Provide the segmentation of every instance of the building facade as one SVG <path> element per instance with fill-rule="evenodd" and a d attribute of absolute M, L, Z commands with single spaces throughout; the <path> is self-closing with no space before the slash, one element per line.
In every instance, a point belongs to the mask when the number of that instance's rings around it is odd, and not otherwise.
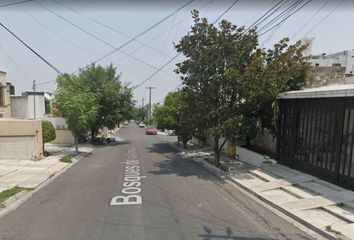
<path fill-rule="evenodd" d="M 297 91 L 283 93 L 278 96 L 280 110 L 278 119 L 277 134 L 277 152 L 278 162 L 299 170 L 303 171 L 348 188 L 354 191 L 354 84 L 347 84 L 345 85 L 335 85 Z"/>
<path fill-rule="evenodd" d="M 10 118 L 11 116 L 11 111 L 10 96 L 11 84 L 6 82 L 6 72 L 0 71 L 0 118 Z"/>
<path fill-rule="evenodd" d="M 346 77 L 350 77 L 353 76 L 354 70 L 354 49 L 350 50 L 347 50 L 327 55 L 325 53 L 317 55 L 313 55 L 310 60 L 311 65 L 315 67 L 344 67 L 345 69 L 345 73 Z"/>
<path fill-rule="evenodd" d="M 13 118 L 26 119 L 34 119 L 47 117 L 51 113 L 50 104 L 52 97 L 50 94 L 43 92 L 25 92 L 20 96 L 11 96 L 11 114 Z"/>

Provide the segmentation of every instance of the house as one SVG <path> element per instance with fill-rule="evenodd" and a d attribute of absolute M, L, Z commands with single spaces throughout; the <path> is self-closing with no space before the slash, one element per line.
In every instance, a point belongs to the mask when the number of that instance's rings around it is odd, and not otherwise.
<path fill-rule="evenodd" d="M 65 119 L 61 117 L 52 117 L 51 110 L 51 104 L 55 97 L 51 93 L 45 92 L 32 92 L 26 91 L 20 96 L 11 96 L 11 113 L 13 118 L 20 119 L 38 119 L 50 121 L 53 125 L 55 129 L 56 135 L 56 139 L 51 143 L 64 144 L 74 144 L 74 137 L 69 129 Z"/>
<path fill-rule="evenodd" d="M 278 96 L 279 110 L 277 140 L 277 152 L 278 162 L 293 168 L 306 172 L 350 189 L 354 191 L 354 84 L 345 84 L 341 85 L 334 85 L 288 92 L 282 93 Z"/>
<path fill-rule="evenodd" d="M 16 119 L 12 118 L 12 108 L 10 95 L 15 95 L 14 88 L 11 84 L 6 82 L 6 72 L 0 71 L 0 159 L 15 159 L 38 160 L 43 157 L 42 140 L 42 129 L 40 120 L 34 120 Z"/>
<path fill-rule="evenodd" d="M 49 116 L 51 112 L 50 104 L 53 99 L 52 93 L 42 92 L 32 92 L 26 91 L 20 96 L 10 96 L 11 106 L 11 115 L 13 118 L 26 119 L 32 119 L 43 118 Z"/>
<path fill-rule="evenodd" d="M 350 50 L 347 50 L 327 55 L 328 54 L 324 53 L 316 55 L 312 55 L 310 61 L 311 65 L 315 67 L 344 67 L 345 69 L 345 73 L 346 77 L 351 77 L 353 76 L 354 68 L 354 49 Z"/>
<path fill-rule="evenodd" d="M 11 91 L 15 91 L 14 90 L 13 86 L 9 83 L 6 82 L 6 72 L 0 71 L 0 118 L 10 118 L 11 116 L 10 94 Z"/>

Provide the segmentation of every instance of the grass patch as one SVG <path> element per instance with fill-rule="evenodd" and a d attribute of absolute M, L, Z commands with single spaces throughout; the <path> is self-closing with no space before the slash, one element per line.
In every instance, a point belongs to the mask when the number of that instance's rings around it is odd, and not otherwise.
<path fill-rule="evenodd" d="M 4 202 L 11 197 L 22 191 L 26 190 L 29 191 L 34 189 L 28 188 L 24 188 L 15 186 L 15 187 L 12 188 L 4 191 L 0 192 L 0 208 L 4 208 L 5 206 Z"/>
<path fill-rule="evenodd" d="M 326 231 L 334 233 L 337 235 L 342 235 L 342 233 L 333 229 L 332 228 L 329 224 L 327 227 L 326 225 Z"/>
<path fill-rule="evenodd" d="M 68 155 L 67 155 L 60 159 L 61 162 L 68 163 L 72 163 L 72 156 Z"/>

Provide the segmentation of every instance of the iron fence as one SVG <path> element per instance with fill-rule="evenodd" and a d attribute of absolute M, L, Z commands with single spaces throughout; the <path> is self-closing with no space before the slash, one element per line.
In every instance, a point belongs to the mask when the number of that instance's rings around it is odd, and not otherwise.
<path fill-rule="evenodd" d="M 277 144 L 277 153 L 278 161 L 293 168 L 306 172 L 332 182 L 354 190 L 354 160 L 353 156 L 354 138 L 353 130 L 354 128 L 354 97 L 340 97 L 336 98 L 318 98 L 296 99 L 279 99 L 279 110 Z"/>

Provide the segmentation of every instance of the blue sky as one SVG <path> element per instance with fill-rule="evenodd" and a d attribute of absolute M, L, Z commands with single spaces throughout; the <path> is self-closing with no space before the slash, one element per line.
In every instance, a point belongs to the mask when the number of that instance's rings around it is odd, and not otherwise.
<path fill-rule="evenodd" d="M 28 2 L 21 5 L 0 8 L 0 22 L 4 24 L 44 57 L 63 72 L 73 72 L 108 53 L 112 48 L 72 26 L 34 2 Z M 172 42 L 178 42 L 180 38 L 188 32 L 192 23 L 190 12 L 193 8 L 200 9 L 201 16 L 207 17 L 210 21 L 214 21 L 233 1 L 225 1 L 195 0 L 194 2 L 145 35 L 138 39 L 155 49 L 148 48 L 139 43 L 133 42 L 121 50 L 155 67 L 160 67 L 176 54 Z M 67 0 L 62 2 L 80 12 L 108 25 L 113 28 L 127 35 L 135 36 L 172 12 L 187 1 L 171 1 L 167 3 L 156 1 L 140 1 L 130 6 L 127 2 L 104 2 L 100 5 L 96 3 L 86 4 L 82 1 L 71 2 Z M 30 90 L 34 79 L 39 83 L 38 91 L 54 91 L 56 87 L 54 82 L 41 85 L 40 83 L 55 80 L 56 73 L 6 31 L 0 28 L 0 70 L 7 72 L 7 80 L 15 85 L 17 96 L 23 91 Z M 331 53 L 354 48 L 354 29 L 351 25 L 354 21 L 353 4 L 350 0 L 346 1 L 323 22 L 306 36 L 305 33 L 314 26 L 338 5 L 340 1 L 330 0 L 326 6 L 316 15 L 296 37 L 293 41 L 303 37 L 315 37 L 311 53 Z M 110 30 L 86 18 L 51 1 L 41 1 L 42 4 L 110 44 L 117 47 L 129 39 Z M 153 103 L 161 102 L 166 94 L 180 85 L 179 77 L 173 72 L 176 63 L 182 60 L 181 56 L 145 84 L 134 91 L 135 97 L 139 104 L 142 98 L 148 99 L 148 91 L 145 87 L 154 86 L 152 98 Z M 113 63 L 121 74 L 121 80 L 135 85 L 142 81 L 156 70 L 155 69 L 127 56 L 121 52 L 117 52 L 99 63 L 103 65 Z M 248 25 L 278 1 L 253 1 L 241 0 L 223 17 L 237 25 Z M 314 14 L 326 1 L 313 1 L 286 21 L 271 39 L 264 45 L 269 48 L 277 41 L 286 36 L 292 37 Z M 260 37 L 261 43 L 268 35 Z M 1 5 L 10 1 L 0 1 Z"/>

